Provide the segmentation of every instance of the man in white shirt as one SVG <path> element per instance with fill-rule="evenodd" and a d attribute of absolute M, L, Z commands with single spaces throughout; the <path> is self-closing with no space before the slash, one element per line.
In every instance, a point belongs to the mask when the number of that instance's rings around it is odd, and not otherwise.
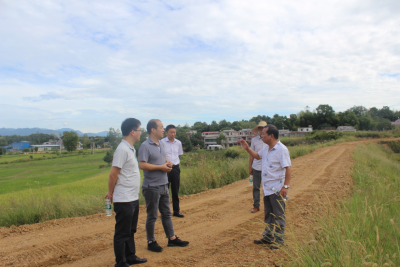
<path fill-rule="evenodd" d="M 179 201 L 180 174 L 180 169 L 179 165 L 180 161 L 179 156 L 183 155 L 183 151 L 182 144 L 179 140 L 175 138 L 176 134 L 176 127 L 173 125 L 167 125 L 165 132 L 167 136 L 160 141 L 163 142 L 166 149 L 166 156 L 168 160 L 172 163 L 172 168 L 171 172 L 167 173 L 169 185 L 171 186 L 172 199 L 173 209 L 173 216 L 180 217 L 184 217 L 184 215 L 180 212 Z"/>
<path fill-rule="evenodd" d="M 254 244 L 271 244 L 270 249 L 276 249 L 284 243 L 284 232 L 286 223 L 285 212 L 285 202 L 283 198 L 286 198 L 289 188 L 291 176 L 291 165 L 289 151 L 279 140 L 279 132 L 276 126 L 272 125 L 267 125 L 262 132 L 262 140 L 268 145 L 258 152 L 253 151 L 244 140 L 240 140 L 239 142 L 248 153 L 256 159 L 262 159 L 262 180 L 264 199 L 264 212 L 265 216 L 264 221 L 266 224 L 265 230 L 262 234 L 263 238 L 254 240 Z"/>
<path fill-rule="evenodd" d="M 253 176 L 253 209 L 250 211 L 253 213 L 258 212 L 260 208 L 260 192 L 261 178 L 262 164 L 261 160 L 255 159 L 253 156 L 249 155 L 249 174 Z M 260 121 L 259 124 L 252 129 L 252 132 L 256 132 L 259 134 L 252 138 L 251 143 L 251 147 L 250 147 L 253 151 L 258 152 L 262 150 L 266 145 L 261 138 L 262 130 L 268 124 L 264 121 Z"/>
<path fill-rule="evenodd" d="M 141 132 L 140 128 L 141 124 L 139 120 L 132 118 L 128 118 L 122 123 L 121 128 L 123 139 L 115 151 L 113 157 L 112 168 L 109 175 L 108 186 L 108 192 L 105 197 L 110 199 L 113 203 L 114 207 L 116 224 L 115 223 L 114 246 L 114 250 L 116 261 L 115 267 L 129 267 L 129 265 L 138 264 L 147 262 L 146 258 L 139 258 L 136 256 L 134 236 L 136 232 L 139 212 L 139 200 L 140 174 L 138 162 L 133 144 L 140 140 Z"/>

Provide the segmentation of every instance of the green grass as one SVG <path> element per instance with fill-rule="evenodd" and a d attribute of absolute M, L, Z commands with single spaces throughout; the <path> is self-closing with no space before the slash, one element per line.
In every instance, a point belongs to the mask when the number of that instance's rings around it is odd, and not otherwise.
<path fill-rule="evenodd" d="M 51 157 L 51 159 L 36 161 L 37 160 L 5 164 L 0 164 L 0 194 L 40 187 L 58 185 L 72 182 L 84 179 L 105 171 L 104 169 L 99 169 L 99 165 L 104 163 L 102 159 L 104 157 L 104 153 L 96 153 L 92 155 L 76 154 L 74 156 L 60 157 L 50 154 L 40 154 L 41 157 L 45 156 L 45 158 Z"/>
<path fill-rule="evenodd" d="M 41 161 L 33 161 L 25 163 L 6 164 L 2 166 L 4 176 L 2 184 L 6 185 L 11 188 L 0 195 L 0 226 L 6 226 L 36 223 L 58 218 L 81 216 L 98 213 L 104 211 L 104 196 L 108 190 L 107 184 L 110 167 L 99 169 L 104 154 L 80 156 Z M 201 151 L 197 153 L 187 153 L 182 158 L 181 188 L 180 195 L 197 193 L 212 188 L 216 188 L 248 176 L 247 160 L 247 154 L 239 148 L 231 149 L 239 152 L 237 158 L 233 159 L 225 156 L 226 150 L 212 152 L 208 151 Z M 140 204 L 144 204 L 144 199 L 140 194 Z"/>
<path fill-rule="evenodd" d="M 352 195 L 336 206 L 334 202 L 326 206 L 327 214 L 318 218 L 320 225 L 314 240 L 299 240 L 288 255 L 292 257 L 292 265 L 297 266 L 400 266 L 400 184 L 400 167 L 398 155 L 396 155 L 377 144 L 367 144 L 369 145 L 358 146 L 354 153 L 355 164 L 353 172 L 354 185 L 355 189 Z"/>
<path fill-rule="evenodd" d="M 53 219 L 86 215 L 102 212 L 104 208 L 104 196 L 107 191 L 107 183 L 110 167 L 99 169 L 99 165 L 103 164 L 104 152 L 91 155 L 85 155 L 77 153 L 73 156 L 46 160 L 7 164 L 0 164 L 0 226 L 5 226 L 35 223 Z M 240 147 L 233 147 L 228 150 L 239 152 L 237 158 L 230 158 L 226 157 L 227 150 L 214 151 L 202 150 L 192 153 L 185 153 L 181 158 L 181 186 L 180 191 L 181 195 L 191 194 L 222 186 L 248 177 L 248 154 Z M 311 152 L 319 148 L 354 139 L 353 137 L 326 142 L 289 147 L 291 157 L 295 158 Z M 144 199 L 140 195 L 140 203 L 143 204 Z M 230 152 L 231 156 L 238 153 Z"/>

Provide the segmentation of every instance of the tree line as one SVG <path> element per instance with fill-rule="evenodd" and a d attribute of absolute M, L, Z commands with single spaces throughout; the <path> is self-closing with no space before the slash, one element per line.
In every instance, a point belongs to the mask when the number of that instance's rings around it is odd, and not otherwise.
<path fill-rule="evenodd" d="M 238 130 L 255 127 L 261 121 L 265 121 L 269 124 L 273 124 L 279 129 L 287 129 L 295 132 L 300 127 L 307 127 L 311 124 L 314 129 L 320 130 L 325 127 L 352 126 L 358 130 L 388 130 L 392 129 L 391 123 L 400 117 L 400 111 L 395 111 L 386 106 L 380 109 L 373 107 L 368 109 L 363 106 L 355 106 L 343 112 L 335 112 L 331 106 L 326 104 L 321 104 L 314 110 L 310 111 L 308 107 L 296 114 L 291 114 L 288 116 L 281 116 L 277 113 L 271 117 L 264 115 L 260 115 L 253 117 L 249 120 L 245 120 L 230 122 L 222 119 L 219 123 L 212 121 L 209 125 L 205 122 L 195 122 L 193 126 L 188 128 L 202 132 L 227 130 L 231 129 Z"/>
<path fill-rule="evenodd" d="M 182 141 L 184 151 L 191 151 L 194 146 L 204 146 L 201 136 L 202 132 L 229 130 L 233 129 L 237 131 L 243 129 L 250 129 L 254 127 L 261 121 L 265 121 L 278 127 L 278 129 L 287 129 L 295 132 L 300 127 L 306 127 L 310 125 L 315 129 L 319 130 L 327 127 L 352 126 L 358 130 L 389 130 L 394 127 L 390 123 L 400 117 L 400 111 L 392 110 L 387 106 L 384 106 L 380 109 L 373 107 L 369 109 L 363 106 L 354 106 L 343 112 L 335 112 L 331 106 L 326 104 L 321 104 L 314 110 L 310 111 L 308 107 L 296 114 L 291 114 L 288 116 L 283 116 L 276 114 L 271 117 L 264 115 L 258 115 L 253 117 L 249 120 L 244 120 L 229 122 L 224 119 L 218 122 L 214 120 L 210 124 L 199 121 L 194 123 L 193 126 L 185 125 L 177 125 L 177 133 L 176 138 Z M 85 148 L 90 148 L 90 144 L 94 143 L 103 147 L 105 142 L 109 142 L 110 147 L 115 150 L 121 140 L 122 135 L 119 129 L 110 128 L 106 137 L 89 137 L 85 135 L 79 138 L 75 132 L 64 132 L 62 137 L 64 145 L 70 152 L 76 149 L 76 143 L 80 140 Z M 13 142 L 25 141 L 29 141 L 33 144 L 41 144 L 51 139 L 58 139 L 55 135 L 37 133 L 27 136 L 4 136 L 0 137 L 0 146 L 6 146 Z M 137 151 L 141 143 L 147 139 L 146 129 L 142 128 L 141 141 L 134 144 Z M 187 139 L 187 134 L 190 130 L 194 130 L 198 132 L 192 134 Z M 217 138 L 224 139 L 221 135 Z M 70 146 L 69 143 L 75 143 Z"/>

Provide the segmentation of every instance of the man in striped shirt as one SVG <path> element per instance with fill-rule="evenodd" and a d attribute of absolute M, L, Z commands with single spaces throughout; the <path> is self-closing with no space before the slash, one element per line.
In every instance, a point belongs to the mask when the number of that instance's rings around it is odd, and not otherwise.
<path fill-rule="evenodd" d="M 173 216 L 181 218 L 185 216 L 180 212 L 179 201 L 180 172 L 180 168 L 179 165 L 180 161 L 179 156 L 183 154 L 182 142 L 175 138 L 176 134 L 176 127 L 173 125 L 168 125 L 165 131 L 167 136 L 161 140 L 166 148 L 166 156 L 168 160 L 172 163 L 172 168 L 171 172 L 167 173 L 169 185 L 171 186 L 172 199 L 173 209 Z"/>

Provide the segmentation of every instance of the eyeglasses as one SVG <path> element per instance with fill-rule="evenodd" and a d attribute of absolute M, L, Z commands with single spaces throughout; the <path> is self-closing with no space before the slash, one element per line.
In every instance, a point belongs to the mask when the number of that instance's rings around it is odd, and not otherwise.
<path fill-rule="evenodd" d="M 140 129 L 138 130 L 132 130 L 138 132 L 142 132 L 142 130 Z"/>

